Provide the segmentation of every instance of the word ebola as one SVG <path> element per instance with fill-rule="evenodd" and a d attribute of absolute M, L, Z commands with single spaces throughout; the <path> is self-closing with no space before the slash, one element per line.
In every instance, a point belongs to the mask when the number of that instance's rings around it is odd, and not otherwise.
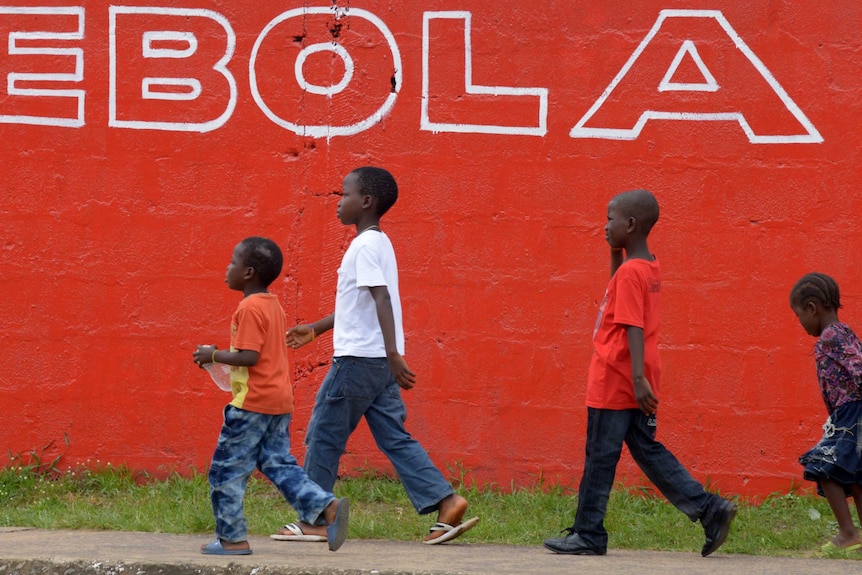
<path fill-rule="evenodd" d="M 752 144 L 819 143 L 824 139 L 771 72 L 718 10 L 662 10 L 648 32 L 599 96 L 571 128 L 569 137 L 635 141 L 649 121 L 735 122 Z M 374 127 L 393 111 L 403 84 L 402 56 L 395 37 L 384 21 L 369 11 L 356 8 L 304 7 L 283 11 L 267 23 L 257 35 L 247 63 L 248 87 L 255 104 L 272 123 L 304 137 L 323 138 L 354 135 Z M 207 132 L 221 128 L 235 113 L 239 95 L 234 57 L 238 38 L 227 17 L 215 11 L 200 8 L 108 6 L 108 125 L 119 129 Z M 481 84 L 473 81 L 472 12 L 462 11 L 429 11 L 422 14 L 420 130 L 436 133 L 452 132 L 544 137 L 548 130 L 549 88 Z M 7 35 L 6 96 L 0 100 L 0 123 L 79 128 L 85 125 L 85 7 L 45 7 L 0 6 L 0 35 Z M 339 37 L 339 26 L 346 22 L 359 24 L 376 52 L 375 61 Z M 325 103 L 352 102 L 341 114 L 320 113 L 311 120 L 298 101 L 313 102 L 315 97 Z M 329 27 L 329 37 L 314 41 L 295 29 L 307 29 L 316 18 Z M 361 78 L 386 73 L 385 90 L 363 91 Z M 272 55 L 288 42 L 277 43 L 274 37 L 295 38 L 286 63 Z M 437 61 L 453 62 L 453 53 L 458 61 L 445 71 Z M 439 40 L 444 33 L 457 42 Z M 707 62 L 722 61 L 723 65 L 710 67 Z"/>

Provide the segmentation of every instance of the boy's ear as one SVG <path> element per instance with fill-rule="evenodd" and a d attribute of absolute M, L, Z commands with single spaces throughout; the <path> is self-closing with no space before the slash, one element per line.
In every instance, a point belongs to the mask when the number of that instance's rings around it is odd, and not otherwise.
<path fill-rule="evenodd" d="M 627 220 L 627 233 L 631 233 L 635 231 L 637 227 L 637 220 L 634 216 L 630 216 Z"/>
<path fill-rule="evenodd" d="M 363 209 L 367 209 L 373 206 L 375 202 L 375 197 L 369 194 L 367 194 L 362 196 L 362 201 L 361 205 Z"/>
<path fill-rule="evenodd" d="M 255 268 L 249 266 L 245 268 L 244 272 L 243 277 L 245 280 L 249 280 L 253 278 L 255 276 L 256 272 Z"/>

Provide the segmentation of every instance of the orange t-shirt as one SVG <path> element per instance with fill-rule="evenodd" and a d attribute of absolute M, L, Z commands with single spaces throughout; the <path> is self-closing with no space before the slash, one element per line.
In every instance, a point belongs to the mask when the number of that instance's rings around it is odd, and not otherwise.
<path fill-rule="evenodd" d="M 293 391 L 285 344 L 285 313 L 276 296 L 269 293 L 260 293 L 247 296 L 240 303 L 232 317 L 231 326 L 231 351 L 250 350 L 260 353 L 257 364 L 249 367 L 231 366 L 231 382 L 233 399 L 230 404 L 238 408 L 254 412 L 273 415 L 293 413 Z"/>
<path fill-rule="evenodd" d="M 660 310 L 661 272 L 658 260 L 631 259 L 625 261 L 617 270 L 608 285 L 604 300 L 600 308 L 594 332 L 594 349 L 589 372 L 586 396 L 586 405 L 593 408 L 619 410 L 639 407 L 634 396 L 631 359 L 626 328 L 630 326 L 641 327 L 644 332 L 644 371 L 655 395 L 659 398 L 661 365 L 658 349 L 658 333 Z"/>

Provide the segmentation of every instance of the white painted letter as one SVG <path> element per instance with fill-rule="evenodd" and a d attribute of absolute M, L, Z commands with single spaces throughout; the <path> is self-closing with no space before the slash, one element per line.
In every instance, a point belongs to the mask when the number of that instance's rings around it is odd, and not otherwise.
<path fill-rule="evenodd" d="M 357 134 L 377 124 L 391 111 L 402 83 L 402 68 L 400 52 L 394 37 L 385 23 L 372 13 L 358 8 L 305 7 L 289 10 L 279 15 L 266 25 L 255 42 L 249 64 L 250 87 L 253 98 L 263 113 L 274 123 L 299 135 L 319 138 Z M 323 14 L 330 15 L 337 21 L 351 16 L 370 22 L 383 36 L 391 53 L 393 70 L 390 90 L 380 107 L 370 115 L 354 123 L 347 125 L 316 124 L 312 125 L 289 121 L 274 111 L 272 106 L 268 105 L 261 93 L 256 67 L 263 42 L 275 27 L 291 19 Z M 294 77 L 299 87 L 308 94 L 322 95 L 330 99 L 346 90 L 354 76 L 354 63 L 346 48 L 336 42 L 337 35 L 333 34 L 331 41 L 314 43 L 301 48 L 294 65 Z M 342 60 L 345 72 L 338 82 L 330 86 L 312 84 L 305 79 L 304 66 L 308 57 L 319 52 L 330 52 Z"/>
<path fill-rule="evenodd" d="M 225 17 L 211 10 L 176 8 L 111 6 L 109 10 L 110 44 L 110 66 L 109 125 L 115 127 L 174 131 L 203 132 L 214 130 L 225 124 L 232 114 L 237 102 L 237 88 L 235 79 L 226 66 L 233 55 L 236 42 L 235 33 Z M 194 69 L 200 76 L 191 77 L 189 68 L 197 65 L 189 61 L 192 57 L 207 58 L 212 49 L 201 57 L 199 36 L 210 39 L 211 34 L 198 34 L 188 28 L 196 23 L 205 25 L 214 21 L 224 32 L 225 42 L 207 70 Z M 154 76 L 144 73 L 139 83 L 129 82 L 133 86 L 140 86 L 139 93 L 132 88 L 118 89 L 119 73 L 134 78 L 137 69 L 145 66 L 150 70 L 156 64 L 161 64 L 170 71 L 177 70 L 177 75 Z M 140 35 L 140 43 L 131 43 L 121 35 L 120 28 Z M 168 22 L 174 29 L 136 31 L 142 26 L 164 25 Z M 127 27 L 118 26 L 118 15 L 124 15 L 123 22 Z M 140 54 L 134 53 L 129 46 L 141 46 Z M 212 101 L 225 103 L 214 111 Z M 144 17 L 136 27 L 134 16 Z M 205 90 L 209 98 L 205 103 L 201 97 Z M 138 67 L 133 64 L 137 58 L 143 59 Z M 118 45 L 118 40 L 125 40 L 124 48 Z M 166 115 L 175 116 L 172 120 L 162 119 Z M 155 102 L 163 102 L 162 107 L 154 107 Z M 194 104 L 183 106 L 182 101 Z"/>
<path fill-rule="evenodd" d="M 0 16 L 29 16 L 25 19 L 16 19 L 16 25 L 29 24 L 37 16 L 59 17 L 58 21 L 71 19 L 75 22 L 63 22 L 65 24 L 72 23 L 74 31 L 61 32 L 41 30 L 15 31 L 8 33 L 8 56 L 31 56 L 70 57 L 74 59 L 74 70 L 65 72 L 10 72 L 7 76 L 7 93 L 10 98 L 0 106 L 0 123 L 8 123 L 68 127 L 80 127 L 84 125 L 84 107 L 85 91 L 81 89 L 25 88 L 20 85 L 32 82 L 80 83 L 83 79 L 84 59 L 83 48 L 33 47 L 34 41 L 56 41 L 65 42 L 84 39 L 84 7 L 11 7 L 0 7 Z M 56 112 L 60 113 L 59 108 L 66 107 L 66 115 L 44 115 L 45 103 L 53 100 Z M 39 26 L 47 25 L 40 21 Z"/>
<path fill-rule="evenodd" d="M 821 143 L 823 139 L 818 131 L 761 61 L 735 31 L 720 11 L 706 10 L 662 10 L 655 24 L 600 97 L 570 131 L 571 138 L 593 138 L 627 140 L 637 139 L 648 120 L 731 121 L 738 123 L 751 143 Z M 651 85 L 632 85 L 645 79 L 649 80 L 663 60 L 656 55 L 693 29 L 701 31 L 705 46 L 716 45 L 724 64 L 725 77 L 719 83 L 704 62 L 694 41 L 687 39 L 682 43 L 661 81 Z M 686 56 L 695 64 L 702 79 L 697 82 L 675 82 L 674 76 Z M 665 31 L 658 49 L 650 46 L 664 26 L 670 27 L 672 32 Z M 651 55 L 639 60 L 648 47 L 652 50 Z M 631 117 L 634 108 L 639 116 Z M 627 75 L 637 80 L 626 80 Z"/>
<path fill-rule="evenodd" d="M 464 11 L 446 11 L 442 12 L 425 12 L 423 16 L 422 88 L 420 129 L 435 132 L 450 132 L 525 135 L 543 136 L 547 133 L 548 90 L 544 88 L 527 88 L 475 85 L 473 81 L 471 33 L 471 13 Z M 429 113 L 430 95 L 430 22 L 437 19 L 462 20 L 464 27 L 464 45 L 465 53 L 463 86 L 458 87 L 464 94 L 486 96 L 480 100 L 484 108 L 482 115 L 492 117 L 494 122 L 498 122 L 513 115 L 512 104 L 515 99 L 522 100 L 526 98 L 539 100 L 529 113 L 537 117 L 535 125 L 525 125 L 488 123 L 448 122 L 432 121 Z M 458 103 L 450 101 L 444 103 L 437 99 L 434 104 L 444 109 L 449 116 L 458 112 Z M 515 120 L 521 119 L 522 114 L 516 114 Z M 489 102 L 488 96 L 492 96 L 493 102 Z M 465 115 L 463 110 L 459 115 Z"/>

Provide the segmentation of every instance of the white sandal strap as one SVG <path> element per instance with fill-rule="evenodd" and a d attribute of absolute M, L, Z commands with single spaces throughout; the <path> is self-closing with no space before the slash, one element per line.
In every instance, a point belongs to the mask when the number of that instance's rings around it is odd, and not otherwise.
<path fill-rule="evenodd" d="M 292 534 L 296 536 L 300 536 L 304 535 L 304 534 L 299 526 L 294 523 L 289 523 L 291 524 L 285 524 L 284 527 L 285 529 L 289 530 Z"/>

